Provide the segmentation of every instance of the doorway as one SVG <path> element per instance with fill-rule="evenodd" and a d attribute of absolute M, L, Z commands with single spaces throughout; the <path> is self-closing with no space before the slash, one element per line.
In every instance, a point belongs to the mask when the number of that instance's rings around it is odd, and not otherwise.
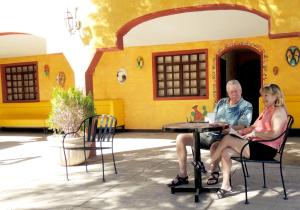
<path fill-rule="evenodd" d="M 259 92 L 261 85 L 261 55 L 254 51 L 250 49 L 240 48 L 236 48 L 225 52 L 219 58 L 219 63 L 220 83 L 219 85 L 220 97 L 227 97 L 226 86 L 227 81 L 233 79 L 237 79 L 241 84 L 243 93 L 242 94 L 243 98 L 253 104 L 253 111 L 252 124 L 258 116 L 259 112 L 259 99 L 260 95 Z"/>

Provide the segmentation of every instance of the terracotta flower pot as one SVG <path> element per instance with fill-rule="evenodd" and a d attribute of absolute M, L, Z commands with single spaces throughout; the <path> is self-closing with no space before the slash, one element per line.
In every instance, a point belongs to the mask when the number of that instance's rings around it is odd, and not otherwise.
<path fill-rule="evenodd" d="M 65 165 L 65 161 L 64 156 L 62 145 L 63 136 L 61 135 L 52 135 L 47 137 L 48 142 L 53 154 L 52 155 L 56 160 L 56 162 L 63 166 Z M 82 163 L 85 161 L 84 152 L 83 150 L 71 150 L 65 149 L 66 155 L 67 163 L 70 167 L 70 165 L 77 165 Z M 65 148 L 72 147 L 81 147 L 83 146 L 83 142 L 82 137 L 73 137 L 71 138 L 66 138 L 65 141 Z M 88 159 L 90 152 L 91 151 L 87 150 L 86 152 L 86 156 Z"/>

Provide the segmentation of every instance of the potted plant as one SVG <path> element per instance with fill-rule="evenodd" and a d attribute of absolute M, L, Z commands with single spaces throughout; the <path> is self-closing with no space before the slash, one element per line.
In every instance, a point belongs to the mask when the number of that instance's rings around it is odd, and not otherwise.
<path fill-rule="evenodd" d="M 81 122 L 86 118 L 91 116 L 95 114 L 93 99 L 91 95 L 86 95 L 80 90 L 75 88 L 71 88 L 65 91 L 62 87 L 58 87 L 53 90 L 51 101 L 52 109 L 49 115 L 48 124 L 49 124 L 49 128 L 53 130 L 54 134 L 48 137 L 48 140 L 51 146 L 54 146 L 55 150 L 58 155 L 56 155 L 57 161 L 62 165 L 66 164 L 65 163 L 63 154 L 62 143 L 63 134 L 74 131 L 79 127 Z M 84 156 L 84 152 L 79 150 L 66 150 L 67 159 L 68 165 L 76 165 L 81 163 L 85 160 Z M 77 145 L 82 146 L 83 143 L 82 138 L 78 133 L 72 136 L 70 134 L 64 142 L 73 147 Z"/>

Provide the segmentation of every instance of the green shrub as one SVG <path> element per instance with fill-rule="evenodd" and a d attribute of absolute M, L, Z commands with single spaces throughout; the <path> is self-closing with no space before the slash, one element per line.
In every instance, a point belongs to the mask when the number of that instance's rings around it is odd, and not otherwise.
<path fill-rule="evenodd" d="M 81 122 L 86 118 L 91 116 L 95 114 L 93 99 L 91 95 L 84 95 L 82 91 L 76 88 L 72 88 L 65 90 L 62 88 L 58 87 L 53 90 L 51 102 L 52 108 L 48 121 L 50 129 L 51 129 L 58 134 L 71 132 L 77 130 Z"/>

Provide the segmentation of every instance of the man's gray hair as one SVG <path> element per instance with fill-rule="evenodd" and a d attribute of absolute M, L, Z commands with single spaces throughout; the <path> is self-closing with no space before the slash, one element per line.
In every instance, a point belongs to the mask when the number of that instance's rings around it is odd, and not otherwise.
<path fill-rule="evenodd" d="M 241 90 L 242 90 L 242 88 L 238 80 L 229 80 L 226 85 L 226 90 L 228 91 L 229 86 L 235 86 Z"/>

